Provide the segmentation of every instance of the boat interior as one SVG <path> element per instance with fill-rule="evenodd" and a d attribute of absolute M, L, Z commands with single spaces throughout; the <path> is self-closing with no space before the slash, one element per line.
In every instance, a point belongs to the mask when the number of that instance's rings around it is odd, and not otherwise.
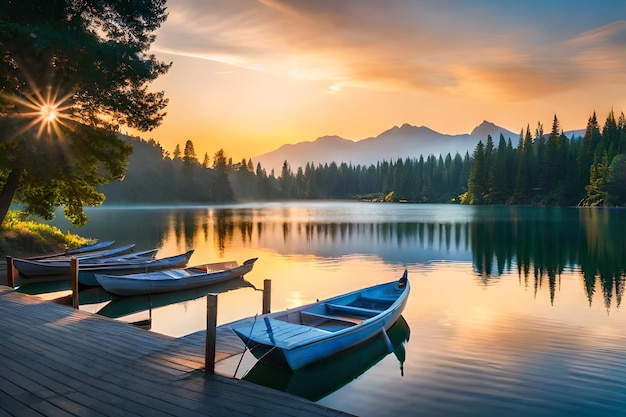
<path fill-rule="evenodd" d="M 392 304 L 392 300 L 384 300 L 374 297 L 370 297 L 360 294 L 356 294 L 347 297 L 317 304 L 305 309 L 290 312 L 274 317 L 274 319 L 296 324 L 300 324 L 325 330 L 334 332 L 357 325 L 367 319 L 376 316 L 385 310 Z"/>

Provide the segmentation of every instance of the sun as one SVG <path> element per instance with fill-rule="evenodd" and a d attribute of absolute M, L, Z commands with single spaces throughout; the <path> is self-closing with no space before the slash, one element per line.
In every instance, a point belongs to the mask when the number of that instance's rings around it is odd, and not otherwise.
<path fill-rule="evenodd" d="M 28 96 L 21 98 L 13 98 L 14 101 L 22 105 L 26 110 L 20 114 L 30 122 L 23 127 L 23 131 L 36 127 L 37 131 L 36 134 L 37 138 L 52 138 L 61 136 L 61 126 L 66 126 L 66 121 L 71 119 L 71 102 L 70 104 L 71 94 L 59 98 L 59 93 L 53 93 L 49 87 L 46 92 L 36 91 L 32 96 Z"/>
<path fill-rule="evenodd" d="M 55 105 L 51 104 L 45 104 L 41 106 L 40 111 L 40 116 L 42 121 L 47 123 L 51 123 L 57 120 L 58 116 L 57 110 Z"/>

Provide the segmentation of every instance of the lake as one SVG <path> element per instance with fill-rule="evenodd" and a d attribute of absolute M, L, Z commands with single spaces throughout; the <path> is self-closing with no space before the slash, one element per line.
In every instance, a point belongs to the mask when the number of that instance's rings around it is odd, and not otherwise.
<path fill-rule="evenodd" d="M 389 332 L 396 351 L 391 353 L 377 340 L 324 362 L 305 372 L 292 374 L 254 366 L 248 359 L 218 367 L 217 372 L 286 390 L 327 406 L 365 417 L 409 415 L 453 416 L 626 416 L 626 318 L 621 308 L 626 276 L 626 210 L 594 209 L 393 204 L 354 202 L 290 202 L 209 207 L 105 208 L 87 209 L 90 224 L 75 230 L 62 217 L 52 222 L 63 230 L 122 244 L 137 243 L 137 251 L 158 247 L 160 257 L 195 249 L 189 265 L 218 261 L 259 258 L 252 272 L 243 279 L 215 290 L 183 295 L 172 305 L 156 297 L 130 302 L 96 293 L 80 308 L 130 322 L 150 321 L 151 331 L 178 337 L 206 328 L 206 292 L 218 291 L 218 325 L 261 313 L 263 280 L 271 279 L 273 312 L 401 277 L 406 267 L 413 288 L 402 318 Z"/>

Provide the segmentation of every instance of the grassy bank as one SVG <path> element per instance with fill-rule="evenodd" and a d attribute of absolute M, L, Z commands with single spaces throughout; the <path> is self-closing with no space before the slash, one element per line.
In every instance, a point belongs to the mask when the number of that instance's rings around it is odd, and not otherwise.
<path fill-rule="evenodd" d="M 20 212 L 11 210 L 0 227 L 0 262 L 5 260 L 7 256 L 18 257 L 22 257 L 60 252 L 73 248 L 78 247 L 92 241 L 74 234 L 61 232 L 58 228 L 45 224 L 39 223 L 24 217 Z"/>

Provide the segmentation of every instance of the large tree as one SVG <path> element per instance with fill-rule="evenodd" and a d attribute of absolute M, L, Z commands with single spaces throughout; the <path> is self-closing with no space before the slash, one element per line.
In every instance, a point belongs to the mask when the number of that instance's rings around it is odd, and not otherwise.
<path fill-rule="evenodd" d="M 159 125 L 165 115 L 166 99 L 163 92 L 149 92 L 148 84 L 169 69 L 170 65 L 159 61 L 148 51 L 154 39 L 153 33 L 166 18 L 165 0 L 4 0 L 0 5 L 0 222 L 4 219 L 11 203 L 19 203 L 26 211 L 47 218 L 53 218 L 55 206 L 62 206 L 66 215 L 76 226 L 87 222 L 82 206 L 101 204 L 105 197 L 95 189 L 99 185 L 123 178 L 132 149 L 114 134 L 123 125 L 143 131 L 150 130 Z"/>

